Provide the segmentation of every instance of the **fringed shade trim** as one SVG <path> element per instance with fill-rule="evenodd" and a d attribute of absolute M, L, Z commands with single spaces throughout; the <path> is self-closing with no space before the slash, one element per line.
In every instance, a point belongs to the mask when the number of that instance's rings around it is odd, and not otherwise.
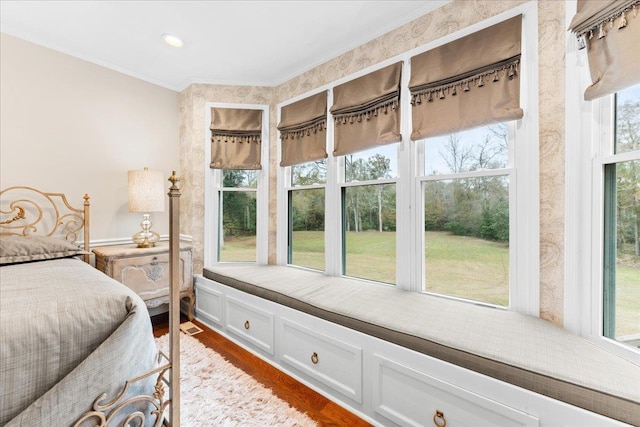
<path fill-rule="evenodd" d="M 363 119 L 369 121 L 373 117 L 377 117 L 380 113 L 387 114 L 390 110 L 393 111 L 397 110 L 399 103 L 399 92 L 393 92 L 373 101 L 365 105 L 341 110 L 333 112 L 334 121 L 336 125 L 359 123 L 363 121 Z"/>
<path fill-rule="evenodd" d="M 284 128 L 279 128 L 280 132 L 280 138 L 284 140 L 293 139 L 299 139 L 326 130 L 327 121 L 326 120 L 326 115 L 315 119 L 309 123 L 305 123 L 301 125 L 296 126 L 292 126 Z"/>
<path fill-rule="evenodd" d="M 426 98 L 426 102 L 432 102 L 435 98 L 444 99 L 448 96 L 455 96 L 460 92 L 466 92 L 470 91 L 472 87 L 480 88 L 485 86 L 488 82 L 498 82 L 502 77 L 510 80 L 517 76 L 521 54 L 501 62 L 468 72 L 462 75 L 410 88 L 412 106 L 420 105 Z"/>
<path fill-rule="evenodd" d="M 628 17 L 636 18 L 640 9 L 640 0 L 631 0 L 629 1 L 623 1 L 619 7 L 610 11 L 605 11 L 606 15 L 593 17 L 592 19 L 588 19 L 572 27 L 572 30 L 578 39 L 579 49 L 585 49 L 587 39 L 592 40 L 595 36 L 599 39 L 605 38 L 609 32 L 615 29 L 620 30 L 625 28 L 628 24 Z"/>
<path fill-rule="evenodd" d="M 218 142 L 245 143 L 252 143 L 261 144 L 261 134 L 251 133 L 246 133 L 235 131 L 230 131 L 212 130 L 212 134 L 211 139 L 212 142 Z"/>

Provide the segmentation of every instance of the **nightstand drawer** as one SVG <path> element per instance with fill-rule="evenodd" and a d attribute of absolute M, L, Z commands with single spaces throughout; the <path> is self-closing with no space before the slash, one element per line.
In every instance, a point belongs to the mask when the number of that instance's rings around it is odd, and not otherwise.
<path fill-rule="evenodd" d="M 96 263 L 96 268 L 120 282 L 135 292 L 142 298 L 149 309 L 156 308 L 169 303 L 169 248 L 167 242 L 160 242 L 153 247 L 147 248 L 139 248 L 134 245 L 117 245 L 94 248 Z M 178 270 L 180 298 L 188 302 L 187 313 L 189 320 L 193 318 L 194 295 L 193 288 L 192 257 L 192 248 L 188 246 L 180 246 Z"/>
<path fill-rule="evenodd" d="M 168 295 L 169 277 L 169 253 L 165 253 L 131 258 L 124 258 L 113 260 L 111 267 L 112 277 L 124 284 L 138 294 L 144 300 L 161 297 Z M 187 275 L 188 268 L 185 268 L 185 259 L 181 255 L 179 262 L 180 290 L 189 289 L 191 280 Z"/>

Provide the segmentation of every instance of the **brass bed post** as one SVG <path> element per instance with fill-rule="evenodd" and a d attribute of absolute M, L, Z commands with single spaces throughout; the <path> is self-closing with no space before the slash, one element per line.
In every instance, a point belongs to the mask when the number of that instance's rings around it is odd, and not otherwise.
<path fill-rule="evenodd" d="M 83 196 L 84 202 L 84 212 L 83 216 L 84 222 L 83 228 L 84 236 L 84 241 L 83 245 L 86 253 L 83 256 L 83 258 L 86 263 L 90 263 L 90 210 L 90 197 L 87 193 Z"/>
<path fill-rule="evenodd" d="M 169 353 L 169 357 L 171 366 L 170 375 L 170 421 L 171 427 L 180 427 L 180 313 L 179 282 L 180 220 L 180 198 L 181 194 L 177 185 L 180 180 L 174 170 L 169 179 L 172 185 L 169 190 L 169 224 L 170 244 L 169 251 L 170 299 L 169 318 L 170 316 L 169 333 L 170 344 Z"/>

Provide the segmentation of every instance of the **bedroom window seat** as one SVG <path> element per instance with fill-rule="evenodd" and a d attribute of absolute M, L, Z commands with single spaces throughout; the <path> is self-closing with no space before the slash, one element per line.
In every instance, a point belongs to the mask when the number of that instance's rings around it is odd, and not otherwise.
<path fill-rule="evenodd" d="M 381 340 L 421 354 L 424 360 L 436 359 L 548 397 L 612 419 L 635 425 L 640 424 L 640 367 L 543 320 L 512 311 L 492 308 L 403 290 L 388 286 L 374 286 L 355 279 L 327 276 L 321 273 L 283 266 L 234 265 L 203 269 L 203 275 L 196 278 L 197 317 L 210 324 L 207 312 L 217 310 L 207 304 L 207 292 L 211 292 L 210 284 L 223 285 L 214 292 L 232 288 L 233 301 L 250 306 L 265 299 L 275 307 L 284 306 L 311 316 L 310 330 L 318 327 L 323 337 L 320 319 Z M 365 404 L 354 407 L 377 422 L 379 413 L 400 425 L 411 425 L 413 421 L 404 419 L 402 413 L 377 402 L 385 399 L 373 391 L 373 411 Z M 366 382 L 367 371 L 382 351 L 370 350 L 371 356 L 369 360 L 365 340 L 360 353 L 355 352 L 356 365 L 363 363 Z M 542 426 L 544 415 L 553 412 L 548 409 L 536 410 L 533 405 L 525 404 L 523 412 L 539 417 Z M 220 302 L 219 309 L 220 325 L 233 321 L 233 314 Z M 277 315 L 266 325 L 267 335 L 287 330 L 287 325 L 277 328 Z M 280 355 L 268 344 L 258 347 L 263 355 Z M 362 392 L 355 391 L 347 401 L 362 402 Z M 430 364 L 409 353 L 409 359 L 418 361 L 417 367 Z M 255 326 L 247 320 L 243 326 L 247 331 Z M 283 339 L 276 337 L 273 345 L 277 346 Z M 414 372 L 400 367 L 397 372 Z M 291 311 L 280 316 L 292 318 Z M 516 425 L 539 425 L 524 422 Z"/>

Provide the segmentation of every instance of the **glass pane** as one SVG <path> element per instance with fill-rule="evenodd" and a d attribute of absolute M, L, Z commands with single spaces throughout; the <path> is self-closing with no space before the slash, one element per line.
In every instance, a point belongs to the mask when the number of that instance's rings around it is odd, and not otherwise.
<path fill-rule="evenodd" d="M 344 248 L 343 252 L 344 260 L 344 274 L 350 276 L 388 283 L 395 284 L 396 278 L 396 184 L 385 184 L 383 185 L 373 185 L 349 187 L 343 188 L 343 214 Z"/>
<path fill-rule="evenodd" d="M 301 185 L 322 184 L 326 183 L 326 160 L 322 160 L 291 166 L 291 185 L 294 186 Z"/>
<path fill-rule="evenodd" d="M 345 155 L 345 182 L 373 180 L 384 178 L 397 178 L 397 149 L 398 143 L 380 146 L 352 154 Z"/>
<path fill-rule="evenodd" d="M 640 347 L 640 275 L 640 159 L 607 165 L 605 169 L 605 201 L 604 294 L 604 335 L 635 347 Z"/>
<path fill-rule="evenodd" d="M 640 85 L 638 85 L 616 93 L 616 126 L 615 153 L 621 153 L 640 150 Z"/>
<path fill-rule="evenodd" d="M 223 184 L 224 187 L 228 187 L 235 188 L 240 187 L 253 188 L 257 188 L 257 170 L 234 170 L 226 169 L 222 172 L 224 173 Z"/>
<path fill-rule="evenodd" d="M 481 170 L 505 168 L 508 164 L 508 123 L 501 123 L 468 130 L 453 134 L 426 139 L 424 144 L 425 160 L 425 175 L 432 175 L 456 173 Z"/>
<path fill-rule="evenodd" d="M 509 181 L 506 176 L 424 182 L 425 234 L 425 291 L 504 306 L 509 306 Z"/>
<path fill-rule="evenodd" d="M 223 218 L 219 240 L 219 262 L 256 262 L 256 191 L 229 191 L 227 192 L 222 192 L 221 209 Z"/>
<path fill-rule="evenodd" d="M 307 267 L 324 271 L 325 267 L 324 217 L 324 209 L 325 193 L 324 189 L 299 190 L 290 191 L 289 242 L 289 257 L 288 262 L 295 265 Z"/>

